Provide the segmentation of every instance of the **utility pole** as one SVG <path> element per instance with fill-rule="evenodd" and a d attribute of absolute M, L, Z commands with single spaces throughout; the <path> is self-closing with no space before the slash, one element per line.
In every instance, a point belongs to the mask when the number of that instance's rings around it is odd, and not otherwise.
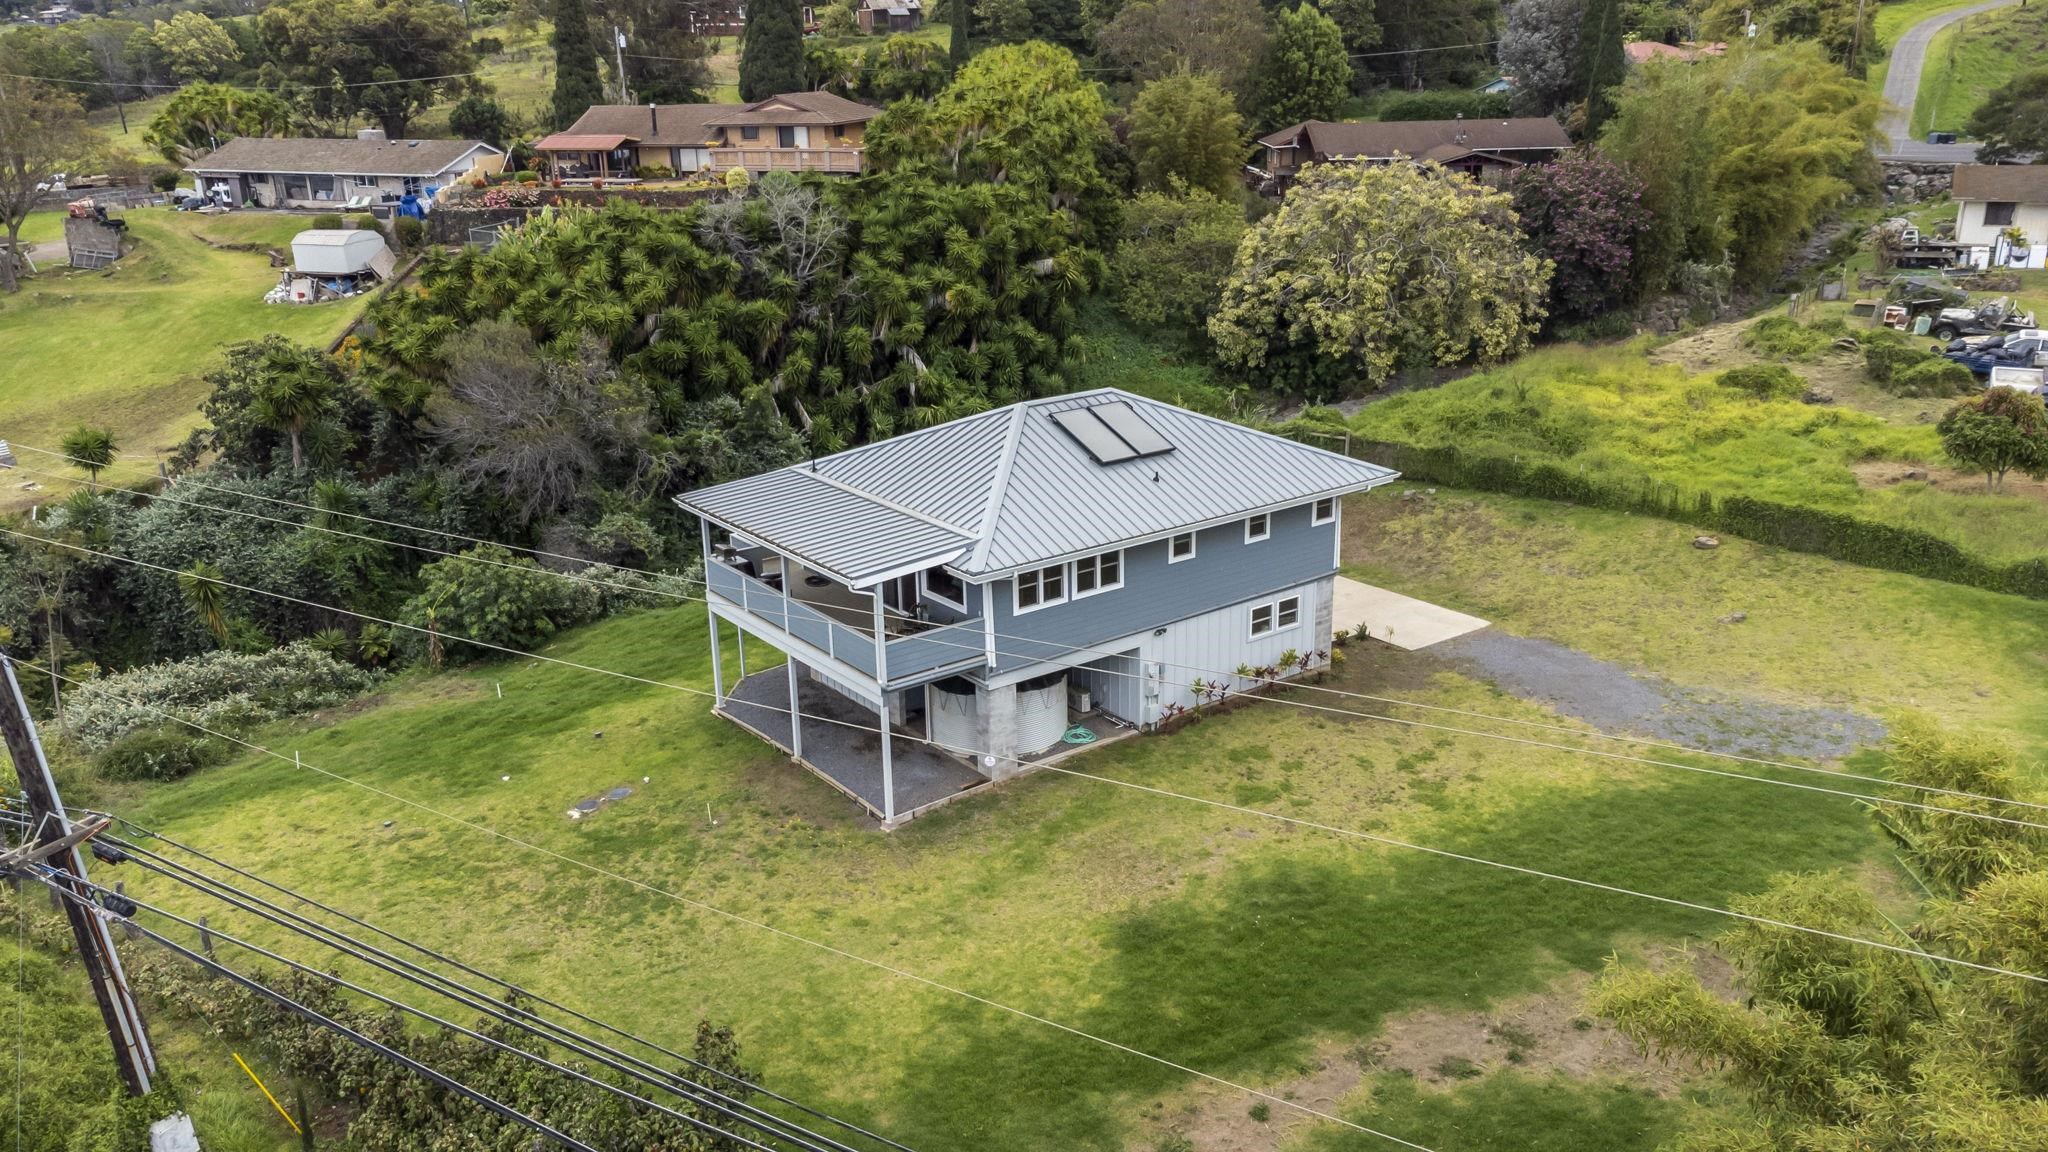
<path fill-rule="evenodd" d="M 69 895 L 61 900 L 111 1041 L 117 1066 L 130 1095 L 148 1095 L 156 1069 L 154 1055 L 139 1008 L 128 986 L 107 922 L 85 906 L 92 899 L 78 838 L 63 847 L 62 842 L 75 835 L 63 809 L 11 659 L 0 652 L 0 728 L 27 803 L 30 825 L 29 842 L 37 846 L 60 846 L 48 857 L 47 866 L 61 875 L 60 883 Z"/>
<path fill-rule="evenodd" d="M 620 103 L 629 105 L 633 103 L 627 84 L 627 77 L 624 61 L 623 50 L 627 42 L 626 37 L 618 25 L 613 24 L 616 66 L 619 79 Z"/>

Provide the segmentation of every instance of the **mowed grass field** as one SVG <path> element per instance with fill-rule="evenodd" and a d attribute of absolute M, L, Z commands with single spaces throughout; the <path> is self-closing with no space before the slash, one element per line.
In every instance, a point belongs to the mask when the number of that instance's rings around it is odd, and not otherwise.
<path fill-rule="evenodd" d="M 55 265 L 28 279 L 22 292 L 0 299 L 0 404 L 0 438 L 51 449 L 66 431 L 82 423 L 110 428 L 124 453 L 146 456 L 169 451 L 198 420 L 197 406 L 206 393 L 202 375 L 218 363 L 223 346 L 275 332 L 302 342 L 324 345 L 342 331 L 362 305 L 360 299 L 312 306 L 265 305 L 262 297 L 277 280 L 265 250 L 288 246 L 291 236 L 307 227 L 310 217 L 267 213 L 235 213 L 213 217 L 140 208 L 124 213 L 138 247 L 109 270 L 79 272 Z M 31 216 L 26 234 L 35 239 L 61 239 L 61 221 L 53 212 Z"/>
<path fill-rule="evenodd" d="M 836 794 L 709 710 L 704 697 L 531 660 L 397 681 L 374 703 L 263 734 L 264 745 L 387 795 L 263 756 L 169 786 L 106 798 L 119 811 L 669 1043 L 686 1039 L 699 1016 L 733 1023 L 768 1082 L 922 1148 L 1144 1148 L 1254 1103 L 1176 1071 L 765 930 L 767 925 L 1180 1063 L 1287 1094 L 1336 1053 L 1358 1051 L 1422 1008 L 1475 1012 L 1551 989 L 1615 951 L 1643 954 L 1717 930 L 1716 918 L 1333 835 L 1072 775 L 1044 772 L 883 835 L 864 824 Z M 1355 573 L 1671 679 L 1797 703 L 1916 708 L 2042 746 L 2048 625 L 2038 604 L 1731 543 L 1702 555 L 1680 525 L 1556 505 L 1443 492 L 1428 501 L 1353 500 L 1345 552 Z M 1837 866 L 1885 876 L 1884 852 L 1853 805 L 1838 799 L 1254 702 L 1180 730 L 1103 747 L 1071 765 L 1088 774 L 1709 903 L 1760 888 L 1774 872 Z M 1548 1070 L 1534 1066 L 1436 1085 L 1373 1069 L 1314 1105 L 1437 1148 L 1652 1149 L 1713 1089 L 1681 1099 Z M 544 654 L 685 686 L 710 685 L 702 612 L 688 606 L 601 624 L 565 637 Z M 1448 671 L 1414 678 L 1356 645 L 1334 684 L 1499 715 L 1555 717 Z M 1286 1148 L 1371 1148 L 1371 1139 L 1325 1124 L 1296 1128 Z M 577 823 L 564 816 L 572 803 L 624 784 L 636 794 Z M 139 875 L 130 891 L 192 905 Z"/>

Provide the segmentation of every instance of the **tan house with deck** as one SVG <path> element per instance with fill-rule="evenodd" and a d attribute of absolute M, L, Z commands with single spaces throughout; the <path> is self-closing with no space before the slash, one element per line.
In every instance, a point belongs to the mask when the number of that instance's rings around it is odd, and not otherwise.
<path fill-rule="evenodd" d="M 630 180 L 636 168 L 662 166 L 680 175 L 742 168 L 756 174 L 777 170 L 856 174 L 864 170 L 864 125 L 880 110 L 824 91 L 778 95 L 747 104 L 709 104 L 593 106 L 568 129 L 537 141 L 533 147 L 563 180 Z"/>

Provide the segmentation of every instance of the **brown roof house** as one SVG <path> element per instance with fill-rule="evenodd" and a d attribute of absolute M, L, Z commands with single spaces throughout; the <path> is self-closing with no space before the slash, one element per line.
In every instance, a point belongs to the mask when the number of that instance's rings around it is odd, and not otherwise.
<path fill-rule="evenodd" d="M 682 174 L 744 168 L 756 174 L 777 170 L 857 174 L 864 168 L 863 127 L 880 110 L 825 92 L 782 94 L 747 104 L 594 105 L 569 128 L 534 143 L 534 150 L 547 156 L 560 177 L 570 181 L 631 179 L 635 168 L 660 167 Z"/>
<path fill-rule="evenodd" d="M 1959 205 L 1954 236 L 1959 243 L 1991 249 L 1990 262 L 2000 266 L 2042 268 L 2044 242 L 2048 242 L 2048 165 L 1956 165 L 1952 174 L 1951 197 Z"/>
<path fill-rule="evenodd" d="M 1571 145 L 1568 135 L 1553 117 L 1375 122 L 1306 121 L 1277 131 L 1259 139 L 1266 150 L 1265 174 L 1270 190 L 1279 191 L 1303 164 L 1341 162 L 1387 163 L 1397 161 L 1434 162 L 1487 183 L 1497 183 L 1508 172 L 1523 165 L 1548 160 Z"/>
<path fill-rule="evenodd" d="M 365 129 L 355 138 L 296 138 L 236 137 L 188 166 L 207 195 L 224 195 L 229 203 L 270 208 L 362 208 L 394 202 L 407 194 L 424 195 L 473 174 L 500 171 L 505 160 L 502 150 L 475 140 L 388 140 L 380 130 Z"/>

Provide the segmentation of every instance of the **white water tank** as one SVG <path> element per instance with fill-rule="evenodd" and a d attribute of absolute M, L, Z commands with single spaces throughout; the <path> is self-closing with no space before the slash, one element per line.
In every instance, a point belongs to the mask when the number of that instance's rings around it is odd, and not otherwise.
<path fill-rule="evenodd" d="M 942 751 L 960 755 L 974 756 L 980 747 L 978 701 L 975 684 L 956 675 L 930 685 L 927 712 L 930 738 Z"/>
<path fill-rule="evenodd" d="M 1067 729 L 1067 679 L 1065 671 L 1019 683 L 1015 689 L 1015 721 L 1016 747 L 1019 755 L 1029 755 L 1044 751 L 1058 744 Z"/>

